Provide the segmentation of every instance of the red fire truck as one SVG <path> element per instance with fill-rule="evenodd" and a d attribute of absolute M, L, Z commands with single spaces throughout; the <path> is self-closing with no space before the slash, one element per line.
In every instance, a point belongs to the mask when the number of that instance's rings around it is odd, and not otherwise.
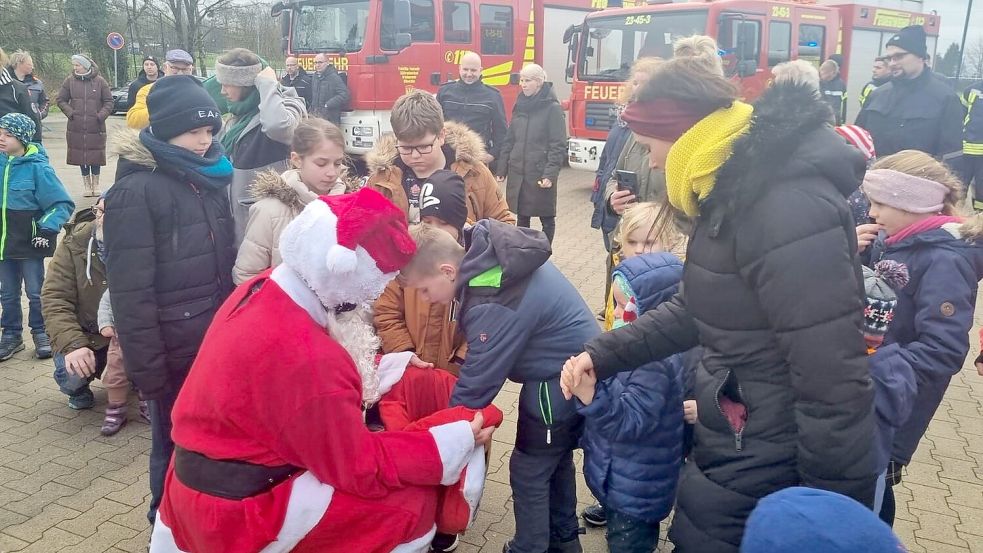
<path fill-rule="evenodd" d="M 631 65 L 637 57 L 652 56 L 671 58 L 673 40 L 694 34 L 705 34 L 717 39 L 727 75 L 738 81 L 746 98 L 753 99 L 763 91 L 771 77 L 771 68 L 784 61 L 801 58 L 817 64 L 838 52 L 843 56 L 841 73 L 848 86 L 848 120 L 852 121 L 859 107 L 859 90 L 869 81 L 872 60 L 883 52 L 883 46 L 898 29 L 913 24 L 923 24 L 929 36 L 929 52 L 934 53 L 939 30 L 939 16 L 854 4 L 817 5 L 811 1 L 741 0 L 696 1 L 679 3 L 661 1 L 631 8 L 611 9 L 587 15 L 582 25 L 569 27 L 563 37 L 568 47 L 567 79 L 573 86 L 567 103 L 570 137 L 568 152 L 570 166 L 595 172 L 607 133 L 616 120 L 613 107 L 621 94 Z"/>
<path fill-rule="evenodd" d="M 564 29 L 568 24 L 581 22 L 586 13 L 606 6 L 606 0 L 285 0 L 273 6 L 272 15 L 280 18 L 283 47 L 287 54 L 297 56 L 305 70 L 313 71 L 313 58 L 316 53 L 326 53 L 346 80 L 352 93 L 351 111 L 344 113 L 341 120 L 348 152 L 356 155 L 368 152 L 382 133 L 390 130 L 389 111 L 394 101 L 408 90 L 418 88 L 435 92 L 440 85 L 457 78 L 461 56 L 468 51 L 475 51 L 483 57 L 483 82 L 501 89 L 509 114 L 519 92 L 517 76 L 523 64 L 535 62 L 556 73 L 555 80 L 562 84 L 567 50 L 559 33 L 548 34 L 549 29 Z"/>

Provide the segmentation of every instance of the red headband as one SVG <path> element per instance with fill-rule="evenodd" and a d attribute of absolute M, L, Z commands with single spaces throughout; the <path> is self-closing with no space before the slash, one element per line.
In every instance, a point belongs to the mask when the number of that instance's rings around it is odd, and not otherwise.
<path fill-rule="evenodd" d="M 697 123 L 712 112 L 698 107 L 692 104 L 666 98 L 658 98 L 654 100 L 631 102 L 625 110 L 622 117 L 632 131 L 640 135 L 670 142 L 674 142 Z"/>

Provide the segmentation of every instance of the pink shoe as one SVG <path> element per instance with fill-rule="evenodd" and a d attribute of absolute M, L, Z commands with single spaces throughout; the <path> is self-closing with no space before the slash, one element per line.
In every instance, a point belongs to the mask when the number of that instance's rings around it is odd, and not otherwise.
<path fill-rule="evenodd" d="M 109 404 L 106 409 L 103 424 L 100 431 L 103 436 L 111 436 L 117 433 L 127 423 L 127 408 L 125 404 Z"/>

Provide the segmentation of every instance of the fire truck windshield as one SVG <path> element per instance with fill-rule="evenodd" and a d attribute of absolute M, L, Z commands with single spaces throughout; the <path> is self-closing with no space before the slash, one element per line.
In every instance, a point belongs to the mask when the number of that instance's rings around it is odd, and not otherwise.
<path fill-rule="evenodd" d="M 291 49 L 292 53 L 341 52 L 358 52 L 363 46 L 367 22 L 369 18 L 369 0 L 323 0 L 315 2 L 299 4 L 294 10 L 291 40 Z"/>
<path fill-rule="evenodd" d="M 707 10 L 694 11 L 675 11 L 642 13 L 607 17 L 592 18 L 586 21 L 579 74 L 582 80 L 621 82 L 628 81 L 630 67 L 637 58 L 651 56 L 671 59 L 673 52 L 672 42 L 681 37 L 706 33 Z"/>

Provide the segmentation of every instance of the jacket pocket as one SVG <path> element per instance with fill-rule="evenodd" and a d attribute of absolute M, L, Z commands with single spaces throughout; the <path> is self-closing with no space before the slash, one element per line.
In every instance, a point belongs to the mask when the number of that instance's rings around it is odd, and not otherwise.
<path fill-rule="evenodd" d="M 723 377 L 716 380 L 708 386 L 698 399 L 698 403 L 700 423 L 708 429 L 717 432 L 729 432 L 733 435 L 735 450 L 739 452 L 743 450 L 743 436 L 748 420 L 749 410 L 744 400 L 743 389 L 735 374 L 731 370 L 727 370 Z M 707 397 L 708 393 L 712 396 Z"/>
<path fill-rule="evenodd" d="M 211 297 L 207 297 L 158 309 L 158 317 L 160 321 L 176 321 L 190 319 L 198 316 L 212 309 L 215 304 L 215 299 Z"/>

